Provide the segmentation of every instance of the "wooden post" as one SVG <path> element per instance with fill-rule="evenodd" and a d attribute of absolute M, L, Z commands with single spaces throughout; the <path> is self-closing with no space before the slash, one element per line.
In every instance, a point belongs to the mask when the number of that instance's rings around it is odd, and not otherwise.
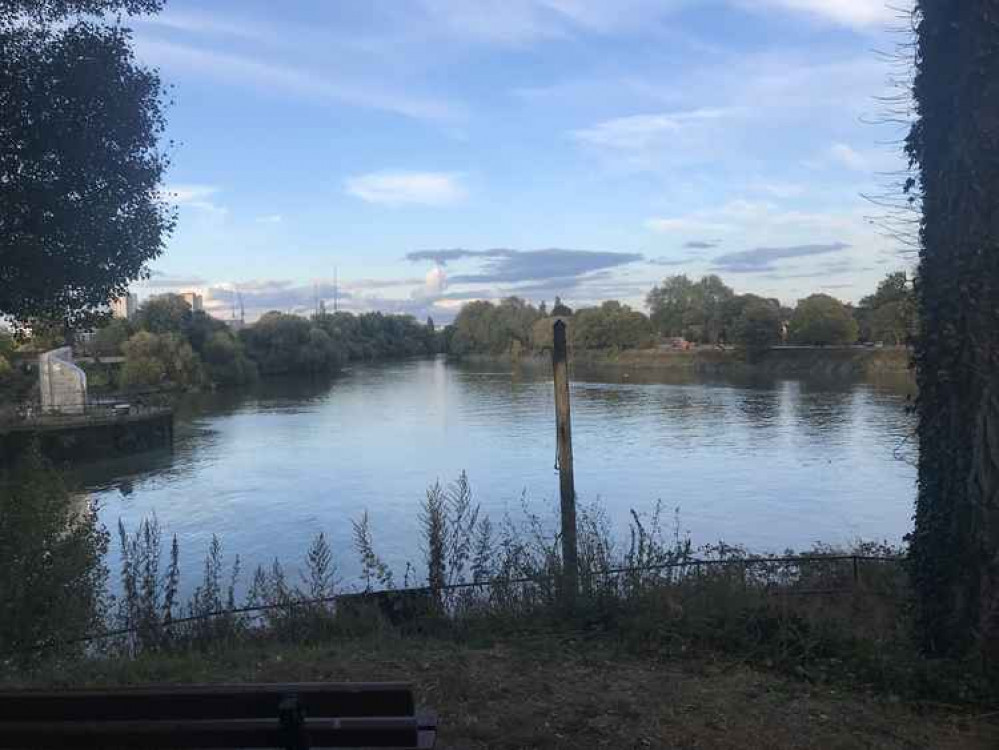
<path fill-rule="evenodd" d="M 566 324 L 560 319 L 554 323 L 553 369 L 554 377 L 558 460 L 560 480 L 561 520 L 563 575 L 563 598 L 567 608 L 572 608 L 576 598 L 578 575 L 577 537 L 570 409 L 570 392 L 567 363 Z"/>

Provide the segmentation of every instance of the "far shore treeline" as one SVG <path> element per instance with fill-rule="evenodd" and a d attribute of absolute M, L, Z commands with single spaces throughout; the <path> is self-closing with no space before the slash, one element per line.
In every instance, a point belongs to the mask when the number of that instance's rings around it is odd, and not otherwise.
<path fill-rule="evenodd" d="M 201 311 L 194 311 L 182 296 L 167 294 L 147 299 L 131 320 L 111 319 L 78 343 L 77 352 L 97 358 L 125 357 L 121 368 L 88 366 L 92 388 L 181 390 L 245 385 L 265 376 L 333 374 L 352 362 L 439 354 L 513 356 L 543 352 L 551 348 L 553 321 L 559 317 L 567 322 L 572 346 L 578 350 L 626 350 L 669 344 L 735 345 L 751 353 L 779 344 L 846 345 L 862 342 L 906 343 L 913 331 L 914 293 L 905 272 L 890 273 L 872 294 L 853 307 L 825 294 L 813 294 L 789 309 L 776 299 L 736 293 L 714 274 L 695 281 L 683 275 L 668 277 L 647 294 L 648 315 L 616 301 L 574 310 L 557 298 L 550 309 L 513 296 L 497 302 L 473 301 L 463 306 L 453 323 L 439 329 L 430 318 L 423 323 L 408 315 L 320 311 L 309 318 L 273 311 L 239 330 Z M 17 355 L 14 339 L 0 335 L 0 391 L 27 396 L 34 380 L 11 366 Z M 62 327 L 37 325 L 28 347 L 37 351 L 66 343 Z"/>

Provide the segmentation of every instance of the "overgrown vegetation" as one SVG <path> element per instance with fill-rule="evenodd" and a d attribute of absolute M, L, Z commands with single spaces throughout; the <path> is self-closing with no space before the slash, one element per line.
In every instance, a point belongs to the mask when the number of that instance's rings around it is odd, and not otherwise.
<path fill-rule="evenodd" d="M 38 646 L 74 638 L 106 626 L 106 586 L 108 573 L 104 559 L 108 546 L 108 535 L 98 524 L 95 511 L 86 500 L 72 496 L 59 476 L 34 447 L 23 453 L 15 466 L 0 470 L 0 651 L 30 659 Z"/>
<path fill-rule="evenodd" d="M 394 572 L 379 555 L 367 513 L 354 522 L 354 553 L 360 563 L 356 582 L 342 581 L 337 551 L 322 533 L 314 537 L 299 568 L 287 569 L 277 560 L 244 576 L 239 558 L 228 558 L 214 537 L 204 558 L 199 584 L 181 592 L 184 555 L 175 538 L 168 544 L 155 519 L 118 531 L 121 563 L 117 601 L 102 610 L 106 537 L 89 527 L 65 563 L 48 574 L 61 580 L 46 587 L 77 597 L 76 611 L 61 599 L 31 596 L 36 610 L 11 609 L 1 629 L 0 652 L 23 667 L 37 666 L 52 656 L 133 657 L 160 652 L 214 651 L 238 643 L 322 643 L 374 632 L 425 635 L 469 643 L 501 633 L 579 631 L 637 654 L 675 659 L 696 652 L 722 652 L 813 681 L 844 681 L 899 693 L 950 700 L 984 699 L 981 674 L 958 662 L 926 662 L 918 656 L 908 614 L 908 586 L 904 567 L 890 560 L 901 551 L 879 545 L 861 544 L 847 553 L 859 558 L 840 559 L 838 550 L 819 546 L 800 557 L 790 552 L 780 559 L 762 558 L 723 543 L 696 549 L 658 505 L 648 517 L 634 512 L 624 538 L 617 535 L 599 505 L 579 509 L 580 592 L 576 611 L 567 616 L 561 603 L 561 560 L 555 520 L 536 515 L 525 503 L 521 515 L 493 521 L 481 511 L 464 474 L 451 484 L 430 487 L 420 515 L 423 560 Z M 46 563 L 45 545 L 6 543 L 3 553 L 19 555 L 19 572 Z M 89 643 L 34 649 L 53 640 L 69 641 L 102 631 L 114 634 Z M 45 533 L 57 537 L 65 517 L 54 513 Z M 87 574 L 70 575 L 69 562 Z M 37 626 L 54 619 L 51 632 Z M 14 529 L 4 515 L 0 527 Z"/>

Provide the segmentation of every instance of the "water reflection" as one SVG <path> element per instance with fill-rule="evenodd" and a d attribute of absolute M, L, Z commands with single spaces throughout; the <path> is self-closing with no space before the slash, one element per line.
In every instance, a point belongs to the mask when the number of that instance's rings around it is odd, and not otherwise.
<path fill-rule="evenodd" d="M 419 560 L 418 507 L 427 485 L 467 470 L 484 510 L 495 516 L 517 509 L 523 491 L 544 511 L 558 507 L 552 386 L 547 366 L 450 365 L 439 359 L 356 367 L 338 379 L 268 381 L 245 391 L 201 394 L 179 405 L 175 449 L 82 467 L 78 479 L 98 497 L 104 520 L 113 525 L 120 516 L 131 526 L 155 511 L 165 529 L 198 555 L 215 531 L 248 567 L 274 558 L 299 559 L 311 534 L 323 529 L 339 549 L 345 575 L 351 575 L 350 520 L 368 509 L 382 554 L 399 566 Z M 700 542 L 724 539 L 763 550 L 849 540 L 857 536 L 899 539 L 909 525 L 914 469 L 894 456 L 900 439 L 912 428 L 905 393 L 881 383 L 699 378 L 692 374 L 576 367 L 573 372 L 573 428 L 578 490 L 582 502 L 600 497 L 612 521 L 624 524 L 630 508 L 647 509 L 659 498 L 680 509 L 683 525 Z"/>

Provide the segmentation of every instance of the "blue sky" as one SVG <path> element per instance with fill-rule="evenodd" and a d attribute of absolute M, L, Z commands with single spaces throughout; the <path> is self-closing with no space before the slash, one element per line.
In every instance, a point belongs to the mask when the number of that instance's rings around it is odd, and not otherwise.
<path fill-rule="evenodd" d="M 161 16 L 132 20 L 138 57 L 172 85 L 168 137 L 174 140 L 167 190 L 179 209 L 179 227 L 140 293 L 177 289 L 203 289 L 210 309 L 227 316 L 233 287 L 240 289 L 251 317 L 269 309 L 309 311 L 317 288 L 329 300 L 336 267 L 344 309 L 410 312 L 447 321 L 464 301 L 517 294 L 538 302 L 558 294 L 577 307 L 615 297 L 640 307 L 646 291 L 666 274 L 718 272 L 736 290 L 776 296 L 788 304 L 816 290 L 854 301 L 870 291 L 885 272 L 910 265 L 905 248 L 869 222 L 882 212 L 862 196 L 885 191 L 904 164 L 896 143 L 905 130 L 881 124 L 893 69 L 880 55 L 905 41 L 898 12 L 875 0 L 403 0 L 264 2 L 171 0 Z"/>

